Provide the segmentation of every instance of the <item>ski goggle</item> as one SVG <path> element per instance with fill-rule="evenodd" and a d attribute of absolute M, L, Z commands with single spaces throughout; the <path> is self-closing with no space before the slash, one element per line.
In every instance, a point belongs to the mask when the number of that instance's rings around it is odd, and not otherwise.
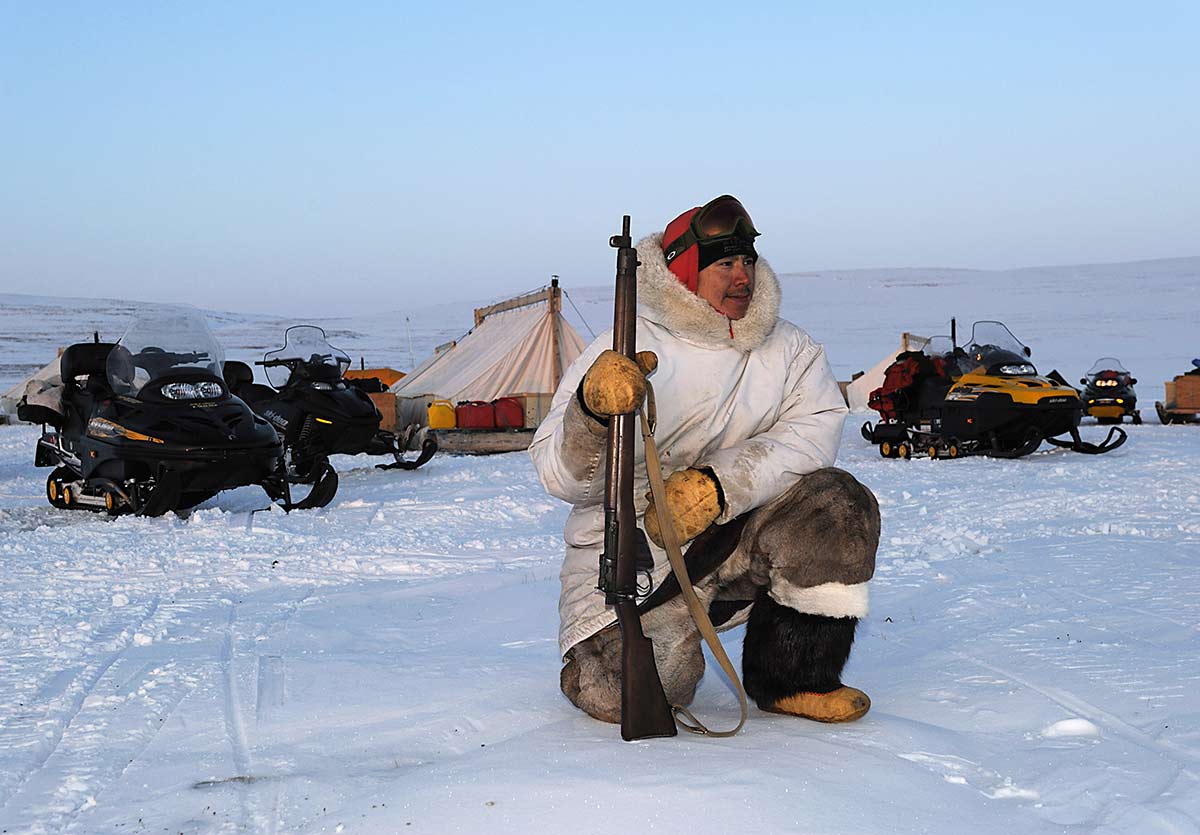
<path fill-rule="evenodd" d="M 738 200 L 730 195 L 722 195 L 703 206 L 693 215 L 685 232 L 667 245 L 663 250 L 667 265 L 692 246 L 699 243 L 737 237 L 751 241 L 760 234 L 755 228 L 749 214 Z"/>

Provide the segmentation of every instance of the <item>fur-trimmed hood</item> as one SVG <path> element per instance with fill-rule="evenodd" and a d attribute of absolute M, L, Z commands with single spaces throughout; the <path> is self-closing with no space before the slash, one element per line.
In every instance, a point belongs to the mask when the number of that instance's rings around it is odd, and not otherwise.
<path fill-rule="evenodd" d="M 712 308 L 705 300 L 689 291 L 669 269 L 662 251 L 662 233 L 655 233 L 642 239 L 636 246 L 639 263 L 637 271 L 639 305 L 643 316 L 662 325 L 682 337 L 712 347 L 734 347 L 743 352 L 752 351 L 763 344 L 776 327 L 782 292 L 776 275 L 764 259 L 758 258 L 755 267 L 755 290 L 746 316 L 739 320 L 730 320 Z"/>

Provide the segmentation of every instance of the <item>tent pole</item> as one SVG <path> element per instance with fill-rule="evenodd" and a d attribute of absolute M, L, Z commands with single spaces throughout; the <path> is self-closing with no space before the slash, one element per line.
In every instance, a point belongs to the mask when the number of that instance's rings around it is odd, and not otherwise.
<path fill-rule="evenodd" d="M 558 275 L 551 275 L 551 286 L 547 294 L 549 313 L 551 320 L 551 340 L 553 363 L 553 382 L 552 391 L 556 392 L 562 378 L 562 367 L 560 350 L 559 315 L 561 308 L 561 290 L 559 286 L 559 279 Z"/>

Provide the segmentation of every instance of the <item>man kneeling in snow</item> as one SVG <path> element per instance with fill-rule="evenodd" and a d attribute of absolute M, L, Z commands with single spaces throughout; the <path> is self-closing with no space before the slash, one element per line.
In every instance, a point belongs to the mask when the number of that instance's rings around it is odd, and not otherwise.
<path fill-rule="evenodd" d="M 778 318 L 781 290 L 774 273 L 754 250 L 756 231 L 740 202 L 726 195 L 686 212 L 639 243 L 637 349 L 654 353 L 640 365 L 611 350 L 611 332 L 599 336 L 569 368 L 529 450 L 546 490 L 574 506 L 566 524 L 560 603 L 561 688 L 573 704 L 601 721 L 620 722 L 620 639 L 613 612 L 596 589 L 603 541 L 606 427 L 609 416 L 629 412 L 644 399 L 649 372 L 658 401 L 656 439 L 663 465 L 669 513 L 681 542 L 692 541 L 685 556 L 699 597 L 719 630 L 747 623 L 743 654 L 744 687 L 761 709 L 833 723 L 863 717 L 871 703 L 864 692 L 840 683 L 859 617 L 865 616 L 881 523 L 873 493 L 834 463 L 847 410 L 822 348 L 794 324 Z M 705 669 L 700 635 L 692 622 L 661 546 L 658 509 L 649 501 L 643 446 L 636 444 L 635 495 L 645 531 L 654 542 L 653 594 L 639 604 L 643 629 L 653 642 L 656 662 L 669 703 L 689 704 Z"/>

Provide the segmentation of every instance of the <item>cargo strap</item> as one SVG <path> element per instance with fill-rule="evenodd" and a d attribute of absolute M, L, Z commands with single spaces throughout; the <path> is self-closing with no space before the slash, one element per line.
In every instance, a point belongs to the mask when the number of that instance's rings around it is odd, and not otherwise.
<path fill-rule="evenodd" d="M 731 737 L 741 730 L 747 718 L 748 708 L 747 696 L 735 668 L 724 650 L 705 608 L 695 593 L 668 509 L 660 462 L 652 434 L 651 420 L 646 411 L 653 411 L 654 402 L 651 394 L 648 409 L 640 411 L 647 474 L 654 502 L 659 514 L 660 528 L 669 560 L 694 623 L 718 662 L 736 689 L 740 704 L 741 717 L 736 726 L 730 730 L 720 731 L 710 730 L 683 705 L 672 706 L 672 711 L 678 724 L 690 733 L 715 737 Z"/>

